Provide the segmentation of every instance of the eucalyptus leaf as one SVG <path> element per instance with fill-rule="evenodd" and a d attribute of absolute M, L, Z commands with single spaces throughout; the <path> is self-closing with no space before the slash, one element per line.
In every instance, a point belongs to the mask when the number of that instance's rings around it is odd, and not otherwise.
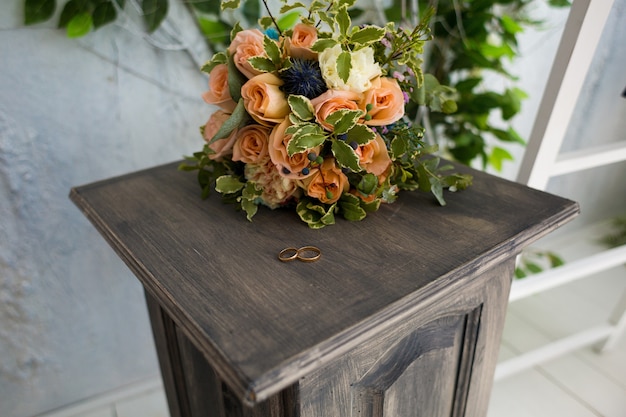
<path fill-rule="evenodd" d="M 24 7 L 24 25 L 30 25 L 46 21 L 52 17 L 56 8 L 56 0 L 25 0 Z"/>
<path fill-rule="evenodd" d="M 168 0 L 142 0 L 141 6 L 143 14 L 143 19 L 147 27 L 148 32 L 152 33 L 157 29 L 165 18 L 167 14 L 168 8 Z"/>

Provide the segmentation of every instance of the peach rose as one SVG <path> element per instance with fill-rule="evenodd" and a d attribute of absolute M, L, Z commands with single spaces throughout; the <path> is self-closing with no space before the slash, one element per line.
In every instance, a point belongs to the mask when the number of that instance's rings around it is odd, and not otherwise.
<path fill-rule="evenodd" d="M 285 135 L 285 130 L 291 125 L 289 118 L 285 118 L 283 122 L 275 126 L 270 134 L 269 141 L 269 147 L 268 151 L 271 159 L 277 170 L 282 176 L 292 179 L 304 179 L 316 173 L 318 169 L 310 167 L 310 162 L 308 158 L 309 152 L 313 152 L 318 156 L 321 147 L 317 147 L 308 152 L 302 152 L 289 156 L 287 149 L 288 144 L 291 139 L 292 135 Z M 306 167 L 309 171 L 305 174 L 302 172 Z"/>
<path fill-rule="evenodd" d="M 233 57 L 234 63 L 241 73 L 242 73 L 249 79 L 261 73 L 253 68 L 248 61 L 249 58 L 256 56 L 266 56 L 263 43 L 264 39 L 263 33 L 257 29 L 246 29 L 237 33 L 228 48 L 229 55 Z"/>
<path fill-rule="evenodd" d="M 364 123 L 368 125 L 377 126 L 388 125 L 402 118 L 404 114 L 404 96 L 396 79 L 384 77 L 381 77 L 378 85 L 366 91 L 359 106 L 365 111 L 366 104 L 370 104 L 374 107 L 367 113 L 371 116 L 371 120 L 365 120 Z"/>
<path fill-rule="evenodd" d="M 229 92 L 228 79 L 228 68 L 226 64 L 217 64 L 211 71 L 209 75 L 209 91 L 205 92 L 202 96 L 206 103 L 217 105 L 229 112 L 231 112 L 235 109 L 236 105 Z"/>
<path fill-rule="evenodd" d="M 358 102 L 361 100 L 361 95 L 347 90 L 327 90 L 326 92 L 315 98 L 311 102 L 314 108 L 317 122 L 328 131 L 333 131 L 333 126 L 325 122 L 326 118 L 335 111 L 342 109 L 355 110 L 359 110 Z"/>
<path fill-rule="evenodd" d="M 293 29 L 292 37 L 286 39 L 286 48 L 288 53 L 291 57 L 305 59 L 317 60 L 318 54 L 311 50 L 311 46 L 318 40 L 317 29 L 313 26 L 301 23 L 298 23 Z"/>
<path fill-rule="evenodd" d="M 273 209 L 278 207 L 286 203 L 293 197 L 298 197 L 301 191 L 297 185 L 296 181 L 290 179 L 280 175 L 276 168 L 270 159 L 266 157 L 265 159 L 261 160 L 259 164 L 245 164 L 244 173 L 246 179 L 255 183 L 262 188 L 261 200 L 264 204 Z"/>
<path fill-rule="evenodd" d="M 306 194 L 311 197 L 317 199 L 323 203 L 331 204 L 337 201 L 343 193 L 349 191 L 349 182 L 346 176 L 336 164 L 334 158 L 326 158 L 320 167 L 320 170 L 314 175 L 303 181 Z"/>
<path fill-rule="evenodd" d="M 233 161 L 240 161 L 246 163 L 258 163 L 268 156 L 268 144 L 270 128 L 261 125 L 253 124 L 239 129 L 233 147 Z"/>
<path fill-rule="evenodd" d="M 209 158 L 215 160 L 221 160 L 223 157 L 231 154 L 234 142 L 235 142 L 237 130 L 235 129 L 227 138 L 221 139 L 209 144 L 209 148 L 216 153 L 209 155 Z M 203 136 L 207 143 L 210 141 L 224 123 L 231 115 L 222 110 L 218 110 L 212 114 L 203 129 Z"/>
<path fill-rule="evenodd" d="M 259 123 L 266 126 L 270 126 L 282 122 L 285 117 L 289 114 L 290 110 L 288 103 L 284 94 L 279 88 L 284 82 L 275 75 L 270 73 L 263 73 L 252 78 L 245 83 L 241 89 L 241 94 L 244 101 L 244 105 L 248 113 Z"/>
<path fill-rule="evenodd" d="M 377 176 L 385 174 L 391 164 L 391 162 L 385 142 L 380 135 L 376 135 L 375 139 L 364 145 L 359 146 L 355 151 L 359 158 L 359 164 L 364 170 Z"/>

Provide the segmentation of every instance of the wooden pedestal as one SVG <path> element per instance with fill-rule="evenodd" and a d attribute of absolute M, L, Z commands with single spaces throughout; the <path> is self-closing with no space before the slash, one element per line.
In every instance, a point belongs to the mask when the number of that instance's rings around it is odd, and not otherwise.
<path fill-rule="evenodd" d="M 463 192 L 446 194 L 447 206 L 441 208 L 428 193 L 404 192 L 395 204 L 385 205 L 358 224 L 338 219 L 337 224 L 321 230 L 309 230 L 292 210 L 260 210 L 252 223 L 215 195 L 203 202 L 193 174 L 177 171 L 175 163 L 72 189 L 71 197 L 143 284 L 172 417 L 399 417 L 482 416 L 486 414 L 516 255 L 527 245 L 578 214 L 576 203 L 472 170 L 474 186 Z M 282 248 L 315 245 L 323 251 L 318 263 L 281 262 L 276 258 Z"/>

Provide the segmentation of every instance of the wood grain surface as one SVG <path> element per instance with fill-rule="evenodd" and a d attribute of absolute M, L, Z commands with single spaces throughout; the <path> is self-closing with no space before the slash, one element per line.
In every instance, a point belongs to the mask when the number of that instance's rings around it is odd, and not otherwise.
<path fill-rule="evenodd" d="M 466 168 L 474 175 L 474 185 L 466 191 L 445 194 L 448 204 L 441 208 L 429 193 L 403 192 L 396 203 L 383 206 L 360 223 L 338 219 L 336 225 L 313 231 L 300 221 L 294 210 L 270 210 L 262 207 L 252 223 L 230 205 L 224 205 L 216 192 L 203 201 L 193 173 L 177 171 L 178 162 L 71 189 L 70 197 L 136 275 L 149 294 L 204 357 L 235 395 L 252 404 L 261 402 L 412 315 L 424 305 L 451 292 L 463 291 L 464 277 L 475 277 L 511 258 L 525 246 L 574 217 L 579 210 L 576 203 Z M 315 245 L 323 251 L 319 262 L 279 262 L 277 256 L 282 248 Z"/>

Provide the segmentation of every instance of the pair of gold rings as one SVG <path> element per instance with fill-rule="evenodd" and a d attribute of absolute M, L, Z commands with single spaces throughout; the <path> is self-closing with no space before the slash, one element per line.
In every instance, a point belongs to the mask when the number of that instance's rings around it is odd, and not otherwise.
<path fill-rule="evenodd" d="M 321 258 L 321 250 L 314 246 L 304 246 L 300 248 L 289 247 L 282 250 L 280 252 L 278 255 L 278 259 L 283 262 L 289 262 L 297 259 L 302 262 L 315 262 Z"/>

